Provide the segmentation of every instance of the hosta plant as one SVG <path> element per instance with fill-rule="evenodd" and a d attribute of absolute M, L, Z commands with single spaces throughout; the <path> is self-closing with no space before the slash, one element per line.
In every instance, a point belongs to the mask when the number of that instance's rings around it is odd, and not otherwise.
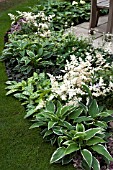
<path fill-rule="evenodd" d="M 50 140 L 52 144 L 56 142 L 57 139 L 58 146 L 59 146 L 53 154 L 51 158 L 50 163 L 61 162 L 64 164 L 68 163 L 73 160 L 72 159 L 74 155 L 76 152 L 81 155 L 82 159 L 83 157 L 83 162 L 81 166 L 85 169 L 89 169 L 93 168 L 94 170 L 98 170 L 100 169 L 100 165 L 98 159 L 96 158 L 96 154 L 98 155 L 99 154 L 103 156 L 103 159 L 110 161 L 113 161 L 113 159 L 108 151 L 106 147 L 107 140 L 107 136 L 111 135 L 110 134 L 108 130 L 108 122 L 110 122 L 113 118 L 111 115 L 113 114 L 113 111 L 108 110 L 102 111 L 102 107 L 99 107 L 95 99 L 91 99 L 91 100 L 88 106 L 87 106 L 82 103 L 80 103 L 79 107 L 71 106 L 62 106 L 60 102 L 57 103 L 57 106 L 51 102 L 47 103 L 46 108 L 46 109 L 39 113 L 35 115 L 35 122 L 30 128 L 42 127 L 44 138 L 46 138 Z"/>
<path fill-rule="evenodd" d="M 49 100 L 49 96 L 51 98 L 50 82 L 49 79 L 47 79 L 44 73 L 36 74 L 38 73 L 34 72 L 32 77 L 28 78 L 25 82 L 25 80 L 23 80 L 20 82 L 19 83 L 15 81 L 7 81 L 6 84 L 9 85 L 5 88 L 9 90 L 6 94 L 7 95 L 12 94 L 22 102 L 22 105 L 25 105 L 27 113 L 25 116 L 25 118 L 26 118 L 32 115 L 40 109 L 44 107 L 47 99 Z"/>

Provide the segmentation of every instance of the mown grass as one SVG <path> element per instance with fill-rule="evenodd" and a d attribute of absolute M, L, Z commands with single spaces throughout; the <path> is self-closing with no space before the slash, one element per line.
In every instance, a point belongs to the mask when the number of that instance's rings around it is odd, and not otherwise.
<path fill-rule="evenodd" d="M 40 130 L 29 130 L 30 123 L 28 120 L 24 120 L 23 118 L 25 114 L 25 110 L 17 100 L 11 96 L 6 96 L 5 83 L 7 80 L 7 76 L 4 63 L 0 62 L 0 141 L 1 139 L 0 146 L 0 170 L 74 170 L 73 166 L 72 165 L 62 166 L 58 164 L 52 164 L 51 166 L 49 162 L 51 155 L 55 149 L 55 147 L 53 147 L 48 143 L 45 142 L 40 134 Z M 30 6 L 34 5 L 37 1 L 38 0 L 26 0 L 22 3 L 21 4 L 22 0 L 9 0 L 9 4 L 7 3 L 5 7 L 4 4 L 2 9 L 0 3 L 0 55 L 4 45 L 4 43 L 3 39 L 6 32 L 10 27 L 10 21 L 8 15 L 7 15 L 9 12 L 12 13 L 17 10 L 28 10 L 28 6 Z"/>

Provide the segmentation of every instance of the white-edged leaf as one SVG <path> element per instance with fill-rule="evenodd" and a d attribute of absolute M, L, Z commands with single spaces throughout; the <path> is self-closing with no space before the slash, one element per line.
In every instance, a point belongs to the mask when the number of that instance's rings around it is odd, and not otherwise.
<path fill-rule="evenodd" d="M 81 152 L 82 155 L 84 160 L 85 160 L 90 168 L 91 168 L 92 164 L 92 154 L 89 150 L 85 149 L 84 148 Z"/>
<path fill-rule="evenodd" d="M 113 158 L 112 157 L 106 148 L 107 147 L 102 146 L 104 145 L 98 144 L 96 145 L 95 145 L 91 147 L 93 150 L 107 158 L 108 160 L 113 161 Z"/>
<path fill-rule="evenodd" d="M 38 122 L 34 123 L 32 126 L 31 125 L 29 129 L 31 129 L 42 126 L 46 124 L 45 122 Z"/>
<path fill-rule="evenodd" d="M 49 121 L 48 124 L 48 130 L 52 128 L 56 123 L 57 125 L 57 122 L 51 121 Z"/>
<path fill-rule="evenodd" d="M 52 163 L 56 162 L 65 156 L 65 152 L 66 148 L 64 147 L 59 147 L 53 154 L 51 158 L 50 163 Z"/>
<path fill-rule="evenodd" d="M 55 110 L 55 106 L 53 102 L 52 101 L 48 101 L 50 102 L 47 102 L 46 107 L 47 110 L 51 112 L 54 112 Z"/>
<path fill-rule="evenodd" d="M 79 150 L 79 146 L 75 143 L 70 144 L 66 149 L 65 154 L 66 155 L 71 154 L 72 153 L 78 150 Z"/>
<path fill-rule="evenodd" d="M 92 128 L 85 131 L 86 134 L 85 139 L 85 140 L 89 140 L 90 139 L 98 133 L 102 132 L 101 131 L 101 128 Z"/>
<path fill-rule="evenodd" d="M 100 164 L 98 160 L 93 156 L 92 164 L 93 170 L 100 170 Z"/>
<path fill-rule="evenodd" d="M 75 110 L 69 115 L 70 120 L 71 119 L 76 119 L 78 117 L 80 117 L 78 116 L 82 113 L 83 109 L 84 108 L 79 108 Z"/>
<path fill-rule="evenodd" d="M 76 127 L 76 131 L 79 132 L 84 132 L 85 130 L 85 128 L 83 124 L 81 123 L 77 123 Z"/>
<path fill-rule="evenodd" d="M 88 140 L 87 143 L 88 146 L 95 145 L 99 143 L 106 143 L 104 142 L 106 141 L 101 138 L 97 136 L 94 136 L 94 137 Z"/>

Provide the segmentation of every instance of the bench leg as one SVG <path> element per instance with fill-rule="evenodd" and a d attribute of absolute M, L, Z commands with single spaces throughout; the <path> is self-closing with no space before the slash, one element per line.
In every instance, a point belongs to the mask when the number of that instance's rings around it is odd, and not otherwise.
<path fill-rule="evenodd" d="M 92 29 L 92 28 L 96 27 L 98 22 L 98 18 L 99 12 L 97 8 L 97 0 L 91 0 L 91 11 L 90 20 L 89 29 L 89 33 Z"/>
<path fill-rule="evenodd" d="M 112 33 L 113 31 L 113 0 L 110 0 L 110 5 L 108 17 L 107 32 L 106 30 L 107 33 Z"/>

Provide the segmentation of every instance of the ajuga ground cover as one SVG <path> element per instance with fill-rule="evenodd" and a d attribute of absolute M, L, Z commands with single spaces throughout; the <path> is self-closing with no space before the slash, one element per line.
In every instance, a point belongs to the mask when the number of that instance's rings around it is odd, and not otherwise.
<path fill-rule="evenodd" d="M 6 68 L 9 80 L 6 83 L 7 95 L 13 94 L 15 98 L 17 98 L 25 108 L 24 118 L 29 119 L 28 127 L 29 125 L 31 130 L 27 131 L 31 134 L 30 140 L 34 141 L 34 137 L 36 141 L 38 141 L 32 149 L 37 155 L 32 155 L 32 160 L 40 160 L 31 164 L 29 169 L 43 169 L 50 168 L 51 170 L 58 169 L 91 169 L 97 170 L 101 169 L 112 169 L 113 154 L 111 150 L 113 141 L 112 136 L 112 127 L 113 113 L 112 109 L 113 95 L 113 62 L 112 53 L 107 49 L 100 47 L 95 49 L 92 44 L 92 39 L 85 39 L 82 37 L 77 37 L 70 32 L 67 32 L 66 28 L 86 20 L 88 16 L 89 4 L 88 2 L 78 0 L 71 2 L 49 2 L 44 5 L 35 5 L 29 12 L 17 10 L 15 14 L 9 12 L 8 14 L 12 20 L 11 27 L 7 33 L 7 40 L 0 59 L 5 61 Z M 40 154 L 48 161 L 44 163 L 41 162 L 42 158 L 38 158 Z M 39 135 L 40 131 L 43 138 L 44 147 L 42 145 L 42 137 Z M 50 149 L 46 149 L 46 155 L 43 151 L 46 146 Z M 24 155 L 29 154 L 28 159 L 31 155 L 31 152 L 29 151 Z M 44 142 L 51 142 L 49 146 Z M 37 164 L 40 161 L 39 167 L 37 168 Z M 29 140 L 29 135 L 25 137 Z M 34 143 L 30 143 L 31 148 Z M 18 115 L 22 118 L 23 114 Z M 70 165 L 74 163 L 74 167 Z M 23 133 L 26 133 L 23 128 Z M 49 151 L 51 152 L 48 157 Z M 82 11 L 82 16 L 80 11 Z"/>

